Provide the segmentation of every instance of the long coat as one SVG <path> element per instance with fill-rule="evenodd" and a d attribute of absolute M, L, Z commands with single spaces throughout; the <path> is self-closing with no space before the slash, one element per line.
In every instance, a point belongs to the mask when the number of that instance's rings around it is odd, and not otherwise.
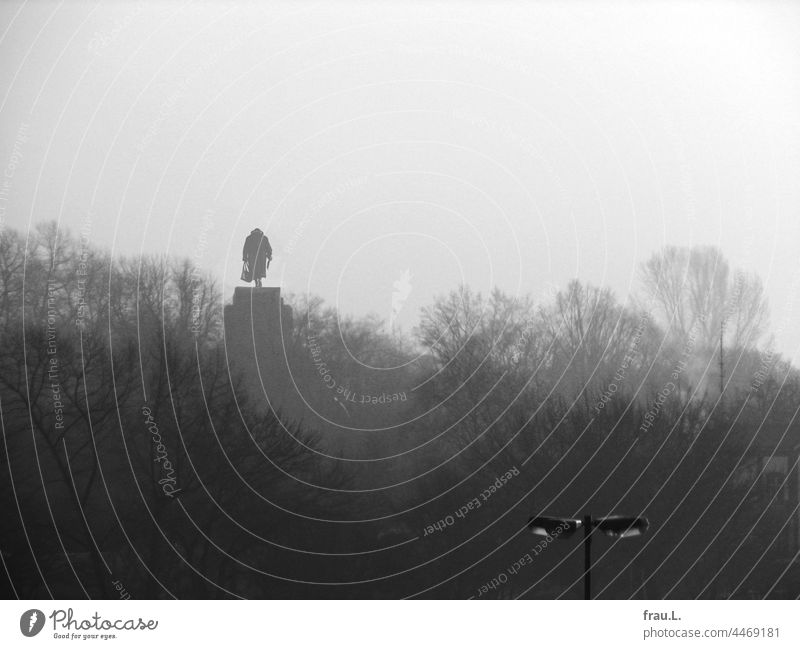
<path fill-rule="evenodd" d="M 245 281 L 264 278 L 266 275 L 266 260 L 272 257 L 272 249 L 268 239 L 258 227 L 252 231 L 248 236 L 245 241 L 243 249 L 243 261 L 247 261 L 250 271 L 250 278 Z"/>

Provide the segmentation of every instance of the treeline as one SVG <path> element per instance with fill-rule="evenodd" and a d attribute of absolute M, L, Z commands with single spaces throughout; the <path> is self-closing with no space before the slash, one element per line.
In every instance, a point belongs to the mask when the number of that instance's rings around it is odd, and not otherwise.
<path fill-rule="evenodd" d="M 622 304 L 607 290 L 575 281 L 532 298 L 458 289 L 425 308 L 412 335 L 399 339 L 377 317 L 346 318 L 314 297 L 293 298 L 294 324 L 284 352 L 306 411 L 267 411 L 227 360 L 221 296 L 215 282 L 186 261 L 161 258 L 115 259 L 48 223 L 26 237 L 6 230 L 0 240 L 2 462 L 3 510 L 11 522 L 0 535 L 0 549 L 15 592 L 19 597 L 117 597 L 116 581 L 133 597 L 581 597 L 582 556 L 577 540 L 555 540 L 526 560 L 537 541 L 525 528 L 529 516 L 621 513 L 648 516 L 652 525 L 644 539 L 596 542 L 595 592 L 601 597 L 796 597 L 800 592 L 792 560 L 798 550 L 797 413 L 800 394 L 798 371 L 774 352 L 760 280 L 732 270 L 716 249 L 666 249 L 642 265 L 636 297 Z M 330 390 L 318 369 L 323 363 L 330 379 L 344 390 Z"/>

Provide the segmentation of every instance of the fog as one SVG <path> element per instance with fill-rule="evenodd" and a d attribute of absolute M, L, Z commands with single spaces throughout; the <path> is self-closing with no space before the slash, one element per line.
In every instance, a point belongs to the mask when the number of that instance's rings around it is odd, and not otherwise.
<path fill-rule="evenodd" d="M 796 359 L 800 336 L 797 296 L 800 187 L 798 30 L 800 8 L 794 3 L 648 3 L 478 3 L 192 3 L 41 3 L 2 3 L 0 161 L 3 166 L 2 226 L 27 232 L 37 221 L 54 220 L 119 255 L 159 252 L 188 257 L 217 276 L 227 297 L 239 280 L 242 239 L 257 225 L 269 235 L 275 254 L 265 283 L 289 292 L 318 294 L 345 314 L 375 313 L 407 331 L 418 322 L 419 308 L 462 282 L 484 293 L 497 286 L 512 294 L 542 295 L 574 278 L 612 288 L 621 299 L 637 289 L 639 264 L 665 245 L 717 245 L 735 267 L 757 273 L 764 282 L 778 351 Z M 401 308 L 391 305 L 397 281 L 404 287 Z"/>

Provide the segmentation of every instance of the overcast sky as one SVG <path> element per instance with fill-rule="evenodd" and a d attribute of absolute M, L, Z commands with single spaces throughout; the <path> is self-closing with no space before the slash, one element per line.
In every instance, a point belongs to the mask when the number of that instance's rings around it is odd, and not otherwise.
<path fill-rule="evenodd" d="M 32 223 L 52 219 L 76 231 L 85 223 L 92 241 L 122 254 L 165 252 L 192 257 L 231 290 L 239 278 L 242 240 L 257 225 L 269 234 L 276 256 L 265 284 L 320 294 L 345 312 L 390 315 L 393 292 L 403 292 L 400 323 L 408 329 L 431 298 L 464 282 L 484 292 L 495 285 L 513 293 L 540 295 L 574 277 L 613 288 L 622 299 L 638 286 L 636 266 L 664 244 L 720 246 L 733 266 L 758 273 L 766 284 L 779 351 L 797 359 L 800 348 L 800 66 L 800 2 L 687 3 L 581 2 L 320 3 L 192 2 L 56 2 L 0 3 L 0 163 L 5 167 L 0 205 L 3 225 L 26 231 Z M 393 286 L 408 269 L 410 277 L 406 290 Z"/>

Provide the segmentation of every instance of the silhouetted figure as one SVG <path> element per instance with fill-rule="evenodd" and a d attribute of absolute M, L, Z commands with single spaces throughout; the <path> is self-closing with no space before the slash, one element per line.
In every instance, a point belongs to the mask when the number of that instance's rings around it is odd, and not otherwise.
<path fill-rule="evenodd" d="M 243 260 L 244 264 L 242 272 L 241 279 L 246 282 L 255 281 L 255 287 L 262 287 L 261 279 L 265 277 L 268 265 L 267 260 L 271 261 L 272 257 L 272 249 L 268 239 L 259 228 L 255 228 L 246 238 L 243 249 Z"/>

